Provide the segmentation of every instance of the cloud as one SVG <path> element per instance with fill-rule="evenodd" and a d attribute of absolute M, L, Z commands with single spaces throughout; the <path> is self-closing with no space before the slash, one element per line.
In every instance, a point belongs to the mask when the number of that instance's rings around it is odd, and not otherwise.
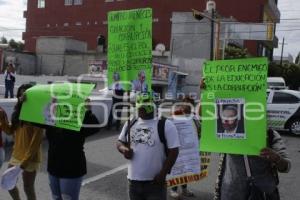
<path fill-rule="evenodd" d="M 26 2 L 28 1 L 20 0 L 0 0 L 0 36 L 3 36 L 9 39 L 13 38 L 13 39 L 17 40 L 21 40 L 22 36 L 22 32 L 24 32 L 25 28 L 25 20 L 23 17 L 23 11 L 26 10 Z"/>
<path fill-rule="evenodd" d="M 7 0 L 0 0 L 0 6 L 8 3 Z"/>
<path fill-rule="evenodd" d="M 287 0 L 283 1 L 279 1 L 279 8 L 281 11 L 281 18 L 283 19 L 279 25 L 278 23 L 276 35 L 281 43 L 284 36 L 285 40 L 285 44 L 286 42 L 288 44 L 284 46 L 284 55 L 288 55 L 288 53 L 292 54 L 294 58 L 295 58 L 300 50 L 300 9 L 299 11 L 300 5 L 300 1 L 298 0 Z M 281 53 L 281 46 L 280 44 L 278 48 L 274 50 L 274 55 L 280 55 Z M 283 20 L 285 19 L 299 19 L 297 20 Z M 279 31 L 281 30 L 290 30 L 288 31 Z M 299 30 L 294 30 L 297 29 Z"/>

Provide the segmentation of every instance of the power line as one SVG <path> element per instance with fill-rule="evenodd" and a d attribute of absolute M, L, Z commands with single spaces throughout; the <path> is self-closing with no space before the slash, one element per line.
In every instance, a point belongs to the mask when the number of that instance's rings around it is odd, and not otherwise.
<path fill-rule="evenodd" d="M 210 32 L 199 32 L 201 33 L 188 32 L 176 33 L 176 32 L 172 34 L 179 35 L 185 35 L 183 34 L 192 35 L 201 35 L 210 34 Z M 229 31 L 228 32 L 229 33 L 263 33 L 268 31 L 263 30 L 261 31 Z M 300 31 L 300 27 L 298 28 L 299 27 L 292 29 L 277 29 L 276 32 L 287 32 L 296 31 Z M 5 32 L 21 30 L 25 31 L 23 30 L 25 29 L 9 29 L 1 30 L 0 28 L 0 31 Z M 37 29 L 37 31 L 42 32 L 48 32 L 53 30 L 45 30 Z M 62 32 L 67 33 L 73 31 L 69 31 L 63 30 Z M 226 34 L 227 32 L 221 32 L 219 33 L 222 34 Z M 61 31 L 57 30 L 57 32 L 59 32 Z M 33 30 L 31 29 L 31 31 L 35 31 Z"/>
<path fill-rule="evenodd" d="M 296 20 L 300 20 L 300 18 L 287 18 L 285 19 L 279 19 L 282 20 L 286 21 L 291 20 L 292 21 Z"/>
<path fill-rule="evenodd" d="M 259 33 L 268 32 L 264 30 L 262 31 L 228 31 L 229 34 L 230 33 Z M 199 35 L 206 34 L 210 34 L 210 32 L 194 33 L 190 32 L 187 32 L 183 33 L 173 33 L 176 34 L 188 34 Z M 280 30 L 276 30 L 276 32 L 281 31 L 300 31 L 300 27 L 299 29 L 292 29 Z M 221 32 L 221 34 L 223 34 L 228 33 L 226 32 Z"/>
<path fill-rule="evenodd" d="M 279 8 L 280 12 L 300 12 L 300 10 L 293 9 L 289 10 L 280 10 Z"/>

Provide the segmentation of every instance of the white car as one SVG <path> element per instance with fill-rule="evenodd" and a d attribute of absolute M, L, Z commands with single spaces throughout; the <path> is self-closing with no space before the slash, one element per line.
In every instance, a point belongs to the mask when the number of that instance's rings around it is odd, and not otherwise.
<path fill-rule="evenodd" d="M 285 81 L 282 77 L 269 77 L 267 78 L 268 88 L 271 89 L 287 89 Z"/>
<path fill-rule="evenodd" d="M 300 92 L 298 91 L 283 89 L 285 90 L 267 90 L 267 112 L 268 126 L 276 130 L 287 130 L 296 135 L 300 135 Z"/>

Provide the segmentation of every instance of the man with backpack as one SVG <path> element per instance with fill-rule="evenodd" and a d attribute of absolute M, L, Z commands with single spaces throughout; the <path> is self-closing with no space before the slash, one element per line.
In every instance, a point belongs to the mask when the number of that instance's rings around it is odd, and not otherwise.
<path fill-rule="evenodd" d="M 123 128 L 117 143 L 117 148 L 121 154 L 123 154 L 125 158 L 129 160 L 128 174 L 129 188 L 129 196 L 130 200 L 167 200 L 166 179 L 167 174 L 169 173 L 177 158 L 180 144 L 176 127 L 172 122 L 163 118 L 161 119 L 156 119 L 155 112 L 155 107 L 152 96 L 148 93 L 147 93 L 137 95 L 136 107 L 138 111 L 138 119 L 134 120 L 131 120 L 130 124 L 126 123 Z"/>

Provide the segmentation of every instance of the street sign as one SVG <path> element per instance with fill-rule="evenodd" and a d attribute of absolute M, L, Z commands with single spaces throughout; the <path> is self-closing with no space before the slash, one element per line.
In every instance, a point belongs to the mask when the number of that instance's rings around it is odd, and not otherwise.
<path fill-rule="evenodd" d="M 226 39 L 249 40 L 271 41 L 273 41 L 274 35 L 274 24 L 272 23 L 250 23 L 230 22 L 221 22 L 221 26 L 225 28 L 225 33 L 221 35 Z"/>

